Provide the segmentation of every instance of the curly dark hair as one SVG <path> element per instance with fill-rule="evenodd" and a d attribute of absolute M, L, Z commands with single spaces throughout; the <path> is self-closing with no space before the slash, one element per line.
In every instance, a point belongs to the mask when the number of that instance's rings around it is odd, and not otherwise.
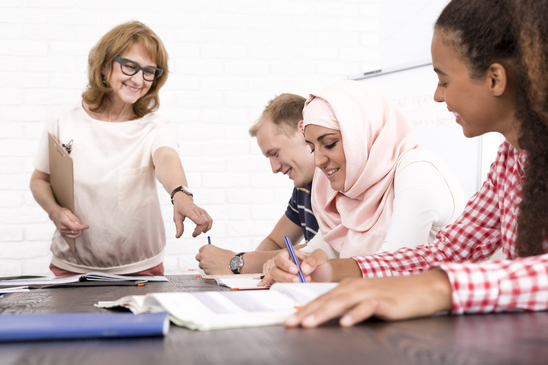
<path fill-rule="evenodd" d="M 548 0 L 512 0 L 511 4 L 519 32 L 519 37 L 525 80 L 521 83 L 523 88 L 518 95 L 517 117 L 522 121 L 519 145 L 529 153 L 527 165 L 525 169 L 525 180 L 522 190 L 522 199 L 518 221 L 518 252 L 520 256 L 529 256 L 547 253 L 548 211 L 548 84 L 548 25 L 546 18 L 548 11 Z"/>
<path fill-rule="evenodd" d="M 548 45 L 547 41 L 548 37 L 548 24 L 545 17 L 548 13 L 548 1 L 544 0 L 513 0 L 517 21 L 520 31 L 520 39 L 523 57 L 524 66 L 530 81 L 529 90 L 529 97 L 532 102 L 532 108 L 541 115 L 545 123 L 548 123 L 548 106 L 546 102 L 548 99 Z"/>
<path fill-rule="evenodd" d="M 545 56 L 548 49 L 546 33 L 539 34 L 539 29 L 546 31 L 546 0 L 452 0 L 441 13 L 435 25 L 435 30 L 440 31 L 448 37 L 469 69 L 471 78 L 480 79 L 492 63 L 499 63 L 517 73 L 515 117 L 519 133 L 518 145 L 528 153 L 527 163 L 525 169 L 525 182 L 522 188 L 522 200 L 519 206 L 517 237 L 515 244 L 518 256 L 523 257 L 542 254 L 546 251 L 543 247 L 548 224 L 548 197 L 546 193 L 548 186 L 548 125 L 546 97 L 548 90 L 546 57 L 540 58 L 541 54 Z M 538 79 L 544 86 L 531 88 Z"/>

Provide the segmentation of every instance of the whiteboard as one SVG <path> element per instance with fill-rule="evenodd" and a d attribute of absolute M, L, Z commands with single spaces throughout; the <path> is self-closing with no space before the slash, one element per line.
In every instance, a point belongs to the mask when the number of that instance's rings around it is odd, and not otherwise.
<path fill-rule="evenodd" d="M 447 163 L 455 174 L 468 198 L 478 191 L 482 180 L 482 137 L 467 138 L 463 135 L 462 128 L 456 123 L 454 115 L 449 112 L 445 103 L 438 103 L 433 100 L 434 92 L 438 82 L 437 74 L 433 71 L 431 62 L 427 61 L 416 64 L 397 67 L 386 70 L 378 70 L 351 77 L 350 78 L 369 84 L 379 89 L 389 97 L 408 117 L 416 134 L 417 141 L 422 147 L 435 153 Z"/>

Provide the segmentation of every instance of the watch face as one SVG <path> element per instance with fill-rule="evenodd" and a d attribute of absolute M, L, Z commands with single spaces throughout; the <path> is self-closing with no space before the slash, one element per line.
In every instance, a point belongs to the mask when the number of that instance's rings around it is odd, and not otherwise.
<path fill-rule="evenodd" d="M 229 265 L 231 270 L 238 270 L 242 265 L 242 258 L 239 256 L 235 256 L 230 260 L 230 264 Z"/>

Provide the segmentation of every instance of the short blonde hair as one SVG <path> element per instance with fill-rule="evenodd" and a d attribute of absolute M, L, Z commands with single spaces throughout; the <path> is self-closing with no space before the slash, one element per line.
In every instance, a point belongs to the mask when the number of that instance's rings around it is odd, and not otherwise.
<path fill-rule="evenodd" d="M 298 123 L 303 119 L 302 113 L 306 99 L 299 95 L 287 93 L 283 93 L 269 101 L 258 121 L 249 129 L 249 132 L 252 137 L 256 137 L 259 130 L 266 120 L 271 120 L 280 130 L 282 132 L 291 137 L 297 130 Z"/>
<path fill-rule="evenodd" d="M 133 105 L 134 119 L 140 118 L 147 114 L 157 110 L 160 106 L 158 92 L 168 79 L 168 57 L 167 52 L 161 40 L 149 27 L 138 21 L 132 21 L 117 26 L 104 35 L 96 45 L 91 49 L 88 59 L 88 75 L 89 83 L 82 96 L 84 102 L 90 106 L 90 110 L 94 112 L 101 112 L 105 111 L 108 93 L 112 91 L 108 83 L 112 70 L 113 59 L 128 50 L 135 42 L 141 45 L 146 49 L 148 57 L 156 63 L 157 67 L 162 69 L 163 73 L 158 79 L 154 80 L 148 92 Z M 102 74 L 103 67 L 106 72 Z M 107 84 L 102 84 L 105 79 Z"/>

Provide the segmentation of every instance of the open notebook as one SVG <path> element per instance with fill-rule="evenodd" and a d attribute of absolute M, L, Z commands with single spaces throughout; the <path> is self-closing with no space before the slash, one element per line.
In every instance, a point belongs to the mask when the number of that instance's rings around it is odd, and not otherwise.
<path fill-rule="evenodd" d="M 127 296 L 112 302 L 99 302 L 95 306 L 105 308 L 126 307 L 134 313 L 156 312 L 167 311 L 170 315 L 170 319 L 174 324 L 197 330 L 205 330 L 280 325 L 300 307 L 335 287 L 338 283 L 276 283 L 268 290 L 234 291 L 187 292 L 167 293 L 152 293 L 142 296 Z"/>

